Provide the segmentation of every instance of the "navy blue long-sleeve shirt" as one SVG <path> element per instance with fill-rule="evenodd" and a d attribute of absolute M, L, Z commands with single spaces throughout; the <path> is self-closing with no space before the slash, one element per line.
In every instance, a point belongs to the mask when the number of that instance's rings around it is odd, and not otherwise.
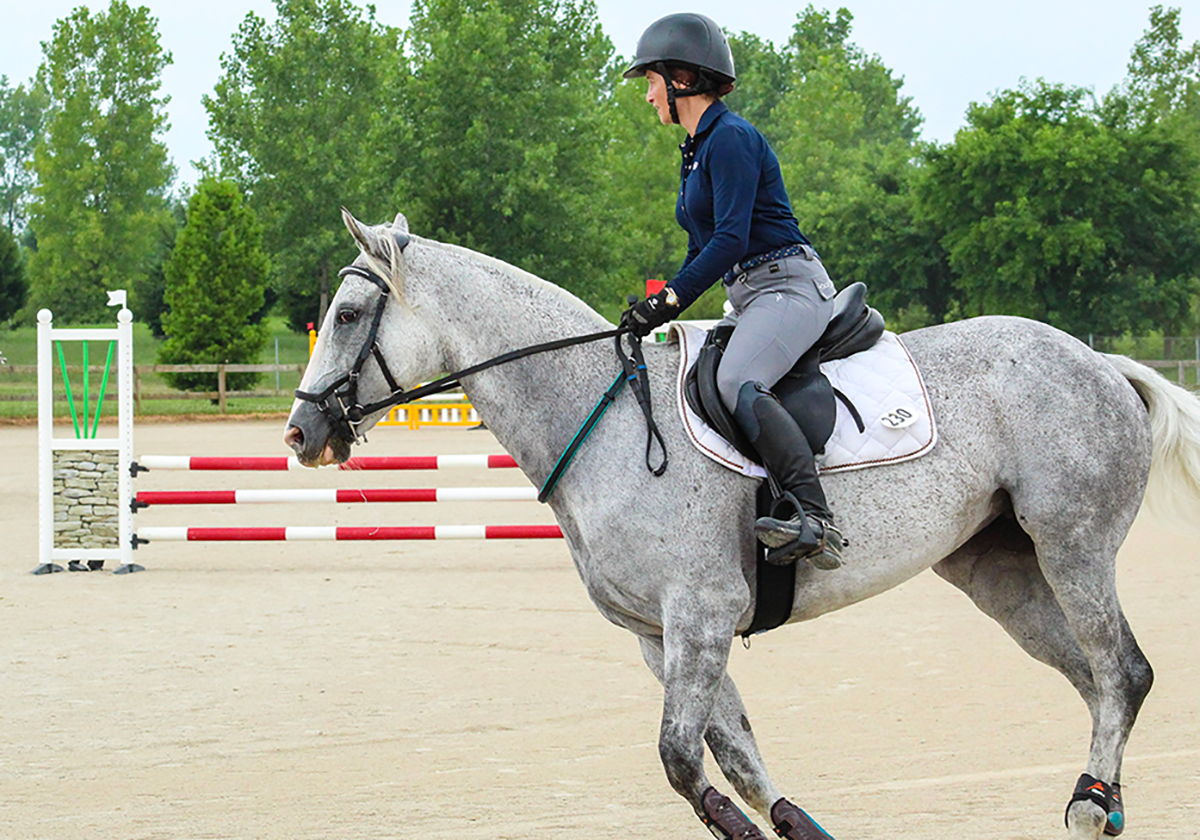
<path fill-rule="evenodd" d="M 718 100 L 709 106 L 701 116 L 695 133 L 682 144 L 681 182 L 676 207 L 676 219 L 688 234 L 688 256 L 670 284 L 682 307 L 688 306 L 735 264 L 747 258 L 798 243 L 808 244 L 793 214 L 776 155 L 761 132 Z"/>

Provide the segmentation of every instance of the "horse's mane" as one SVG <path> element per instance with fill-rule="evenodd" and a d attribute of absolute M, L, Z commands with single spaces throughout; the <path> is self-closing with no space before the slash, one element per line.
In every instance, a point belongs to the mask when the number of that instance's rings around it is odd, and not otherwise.
<path fill-rule="evenodd" d="M 413 236 L 413 240 L 445 251 L 463 262 L 481 265 L 503 275 L 509 276 L 535 289 L 539 295 L 543 295 L 571 309 L 580 310 L 599 317 L 593 308 L 577 296 L 558 285 L 502 260 L 462 246 Z"/>
<path fill-rule="evenodd" d="M 601 322 L 605 321 L 591 306 L 569 291 L 532 273 L 499 259 L 466 247 L 414 235 L 408 232 L 406 224 L 396 229 L 390 222 L 371 228 L 370 247 L 364 246 L 363 239 L 355 235 L 359 243 L 360 257 L 372 271 L 385 281 L 395 299 L 402 299 L 406 279 L 404 271 L 408 258 L 413 256 L 412 246 L 439 251 L 465 266 L 483 270 L 510 281 L 552 309 L 577 313 L 581 316 Z M 403 237 L 397 238 L 396 233 L 403 233 Z M 354 220 L 347 221 L 348 228 Z"/>
<path fill-rule="evenodd" d="M 374 254 L 360 245 L 360 254 L 371 270 L 384 279 L 390 290 L 394 299 L 400 299 L 403 282 L 400 270 L 403 256 L 402 248 L 394 235 L 379 236 L 377 241 L 385 253 L 386 265 Z M 385 225 L 389 230 L 391 225 Z"/>

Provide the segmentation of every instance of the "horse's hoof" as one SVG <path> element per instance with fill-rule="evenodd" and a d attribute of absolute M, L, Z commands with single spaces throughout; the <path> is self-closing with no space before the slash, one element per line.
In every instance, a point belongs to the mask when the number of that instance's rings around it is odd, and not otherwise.
<path fill-rule="evenodd" d="M 1125 827 L 1124 806 L 1120 784 L 1107 784 L 1085 773 L 1080 776 L 1071 800 L 1068 804 L 1065 819 L 1072 840 L 1076 838 L 1095 840 L 1103 835 L 1115 837 L 1122 834 Z"/>
<path fill-rule="evenodd" d="M 1068 840 L 1099 840 L 1103 835 L 1107 822 L 1107 816 L 1101 807 L 1093 802 L 1083 801 L 1075 801 L 1069 806 L 1067 812 Z"/>

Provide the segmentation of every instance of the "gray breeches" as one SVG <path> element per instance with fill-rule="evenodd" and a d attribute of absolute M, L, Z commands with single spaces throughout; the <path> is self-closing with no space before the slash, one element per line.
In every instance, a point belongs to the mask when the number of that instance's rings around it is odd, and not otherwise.
<path fill-rule="evenodd" d="M 833 312 L 834 286 L 820 260 L 813 256 L 796 256 L 761 265 L 742 275 L 725 289 L 734 310 L 720 322 L 735 326 L 717 372 L 717 385 L 722 400 L 731 412 L 735 410 L 739 390 L 744 382 L 757 381 L 769 388 L 775 385 L 816 342 L 825 330 Z"/>

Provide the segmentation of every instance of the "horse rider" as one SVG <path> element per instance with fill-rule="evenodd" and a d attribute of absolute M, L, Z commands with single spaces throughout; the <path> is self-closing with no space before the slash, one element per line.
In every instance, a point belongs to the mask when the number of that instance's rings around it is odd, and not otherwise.
<path fill-rule="evenodd" d="M 675 215 L 688 235 L 687 258 L 666 288 L 626 309 L 621 321 L 641 337 L 674 318 L 721 278 L 733 309 L 721 323 L 734 326 L 716 375 L 721 399 L 776 481 L 799 505 L 789 519 L 764 515 L 755 524 L 756 537 L 770 548 L 771 562 L 786 563 L 802 558 L 821 570 L 840 567 L 844 543 L 820 486 L 813 452 L 798 424 L 770 390 L 820 338 L 833 313 L 834 284 L 794 216 L 775 153 L 759 130 L 720 101 L 733 89 L 736 76 L 730 47 L 719 26 L 707 16 L 677 12 L 652 23 L 642 34 L 626 78 L 646 77 L 646 101 L 656 109 L 662 125 L 681 124 L 686 130 Z"/>

